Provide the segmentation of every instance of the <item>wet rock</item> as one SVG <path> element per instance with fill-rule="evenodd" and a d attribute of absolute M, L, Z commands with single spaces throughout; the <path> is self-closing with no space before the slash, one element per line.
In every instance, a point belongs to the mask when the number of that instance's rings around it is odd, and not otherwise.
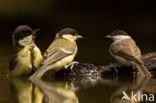
<path fill-rule="evenodd" d="M 62 77 L 67 79 L 76 78 L 86 78 L 87 81 L 87 78 L 92 78 L 96 79 L 103 78 L 113 78 L 125 76 L 132 77 L 132 78 L 136 77 L 137 71 L 135 71 L 132 67 L 128 67 L 121 65 L 117 63 L 112 63 L 105 66 L 96 66 L 92 64 L 86 63 L 78 63 L 80 64 L 75 64 L 71 70 L 70 66 L 69 69 L 63 70 L 58 72 L 53 76 L 58 77 Z M 143 55 L 143 59 L 146 67 L 155 77 L 156 73 L 156 52 L 152 53 L 151 53 Z"/>
<path fill-rule="evenodd" d="M 66 80 L 74 82 L 77 82 L 74 84 L 78 84 L 87 85 L 85 84 L 92 85 L 97 84 L 99 82 L 105 82 L 114 80 L 118 79 L 119 80 L 124 80 L 125 82 L 125 77 L 127 82 L 127 79 L 131 79 L 131 80 L 137 77 L 137 71 L 130 66 L 131 67 L 127 67 L 122 65 L 118 63 L 112 63 L 105 66 L 97 66 L 93 64 L 85 63 L 80 63 L 78 64 L 74 64 L 71 70 L 71 67 L 67 68 L 69 69 L 64 69 L 60 71 L 55 73 L 54 75 L 50 75 L 50 78 L 48 79 Z M 156 52 L 152 53 L 151 53 L 143 55 L 143 57 L 144 63 L 147 69 L 151 72 L 154 77 L 156 76 Z"/>

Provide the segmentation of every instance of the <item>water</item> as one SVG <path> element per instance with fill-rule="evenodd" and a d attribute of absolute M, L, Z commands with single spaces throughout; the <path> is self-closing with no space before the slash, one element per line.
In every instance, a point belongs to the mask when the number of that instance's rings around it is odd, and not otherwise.
<path fill-rule="evenodd" d="M 95 78 L 83 78 L 78 80 L 74 80 L 74 79 L 69 81 L 63 80 L 46 80 L 42 81 L 40 80 L 32 82 L 25 78 L 12 78 L 8 79 L 6 75 L 8 71 L 8 67 L 9 61 L 12 55 L 12 52 L 7 51 L 3 54 L 7 53 L 11 55 L 2 55 L 0 61 L 1 61 L 0 70 L 0 103 L 156 103 L 155 97 L 156 91 L 156 79 L 154 78 L 148 80 L 148 78 L 142 79 L 134 79 L 126 77 L 114 78 L 115 79 L 107 78 Z M 122 102 L 121 99 L 124 95 L 123 93 L 124 91 L 131 100 L 132 93 L 137 94 L 145 94 L 147 98 L 143 97 L 143 101 L 139 100 L 131 102 L 125 99 Z M 154 102 L 149 102 L 150 94 L 155 96 L 154 97 Z M 151 99 L 152 101 L 152 96 Z"/>

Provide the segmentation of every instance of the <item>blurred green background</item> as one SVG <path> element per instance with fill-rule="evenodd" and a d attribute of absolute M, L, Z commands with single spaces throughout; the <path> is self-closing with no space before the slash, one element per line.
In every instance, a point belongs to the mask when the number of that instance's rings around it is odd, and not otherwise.
<path fill-rule="evenodd" d="M 53 40 L 56 32 L 63 28 L 67 27 L 71 27 L 77 29 L 79 33 L 85 37 L 85 38 L 78 41 L 79 52 L 76 58 L 79 62 L 84 62 L 93 63 L 97 65 L 103 65 L 109 63 L 113 60 L 109 54 L 108 50 L 111 40 L 106 39 L 105 36 L 115 30 L 120 29 L 124 30 L 132 36 L 136 41 L 138 45 L 141 49 L 143 53 L 151 52 L 156 50 L 155 42 L 156 36 L 156 21 L 155 2 L 149 1 L 124 0 L 112 1 L 114 0 L 103 0 L 105 1 L 99 0 L 0 0 L 0 53 L 1 59 L 0 57 L 1 66 L 6 68 L 9 61 L 11 57 L 15 54 L 13 49 L 11 37 L 14 30 L 16 26 L 24 24 L 31 26 L 33 29 L 37 28 L 41 29 L 37 37 L 36 43 L 40 49 L 44 52 Z"/>

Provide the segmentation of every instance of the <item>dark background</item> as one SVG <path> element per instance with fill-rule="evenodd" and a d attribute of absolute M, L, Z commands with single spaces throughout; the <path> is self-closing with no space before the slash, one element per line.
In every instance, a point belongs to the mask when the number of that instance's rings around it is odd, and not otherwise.
<path fill-rule="evenodd" d="M 83 62 L 92 63 L 98 65 L 105 65 L 113 61 L 112 57 L 109 54 L 108 50 L 111 40 L 105 38 L 105 35 L 109 34 L 113 31 L 119 29 L 125 30 L 128 33 L 134 38 L 138 45 L 141 49 L 144 54 L 149 52 L 156 51 L 156 14 L 155 8 L 156 2 L 149 0 L 144 1 L 142 0 L 80 0 L 0 0 L 0 85 L 0 95 L 2 103 L 12 103 L 14 99 L 13 95 L 11 95 L 8 83 L 9 82 L 5 79 L 9 62 L 12 57 L 15 53 L 12 44 L 12 39 L 11 41 L 12 34 L 16 26 L 25 24 L 30 26 L 34 29 L 39 28 L 41 29 L 37 37 L 36 43 L 40 49 L 44 52 L 53 40 L 56 32 L 63 28 L 67 27 L 71 27 L 77 29 L 79 33 L 85 37 L 85 38 L 78 41 L 78 45 L 79 49 L 76 59 L 80 62 L 85 63 Z M 99 101 L 104 101 L 108 103 L 110 100 L 110 95 L 113 91 L 112 87 L 108 86 L 102 86 L 99 88 L 89 88 L 86 90 L 82 90 L 77 93 L 79 98 L 79 103 L 95 103 Z"/>
<path fill-rule="evenodd" d="M 156 45 L 155 47 L 156 39 L 156 14 L 155 7 L 156 3 L 154 1 L 150 1 L 126 0 L 115 0 L 117 1 L 109 0 L 65 0 L 0 0 L 0 51 L 1 57 L 0 61 L 3 65 L 3 61 L 7 61 L 6 64 L 9 63 L 10 58 L 15 54 L 12 46 L 12 42 L 11 37 L 15 27 L 22 24 L 30 25 L 34 29 L 39 28 L 41 29 L 37 37 L 36 43 L 40 49 L 44 52 L 53 40 L 56 32 L 57 32 L 61 29 L 66 27 L 70 27 L 74 28 L 78 30 L 79 34 L 83 35 L 85 38 L 78 41 L 78 45 L 79 49 L 78 54 L 76 58 L 79 62 L 84 62 L 93 63 L 97 65 L 103 65 L 113 61 L 113 60 L 109 54 L 108 50 L 111 40 L 105 38 L 105 35 L 107 35 L 113 31 L 119 29 L 125 30 L 128 33 L 136 40 L 137 44 L 141 49 L 144 54 L 149 52 L 156 51 Z"/>

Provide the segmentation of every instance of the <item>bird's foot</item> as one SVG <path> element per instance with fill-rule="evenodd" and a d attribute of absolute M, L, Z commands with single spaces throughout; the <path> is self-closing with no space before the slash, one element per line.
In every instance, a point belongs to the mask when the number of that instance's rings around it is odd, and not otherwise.
<path fill-rule="evenodd" d="M 137 66 L 132 65 L 133 71 L 134 78 L 135 77 L 137 77 L 137 73 L 140 71 L 135 67 Z"/>
<path fill-rule="evenodd" d="M 71 62 L 70 64 L 66 65 L 65 66 L 66 70 L 69 66 L 71 70 L 72 70 L 75 64 L 79 64 L 79 62 L 75 61 Z"/>

